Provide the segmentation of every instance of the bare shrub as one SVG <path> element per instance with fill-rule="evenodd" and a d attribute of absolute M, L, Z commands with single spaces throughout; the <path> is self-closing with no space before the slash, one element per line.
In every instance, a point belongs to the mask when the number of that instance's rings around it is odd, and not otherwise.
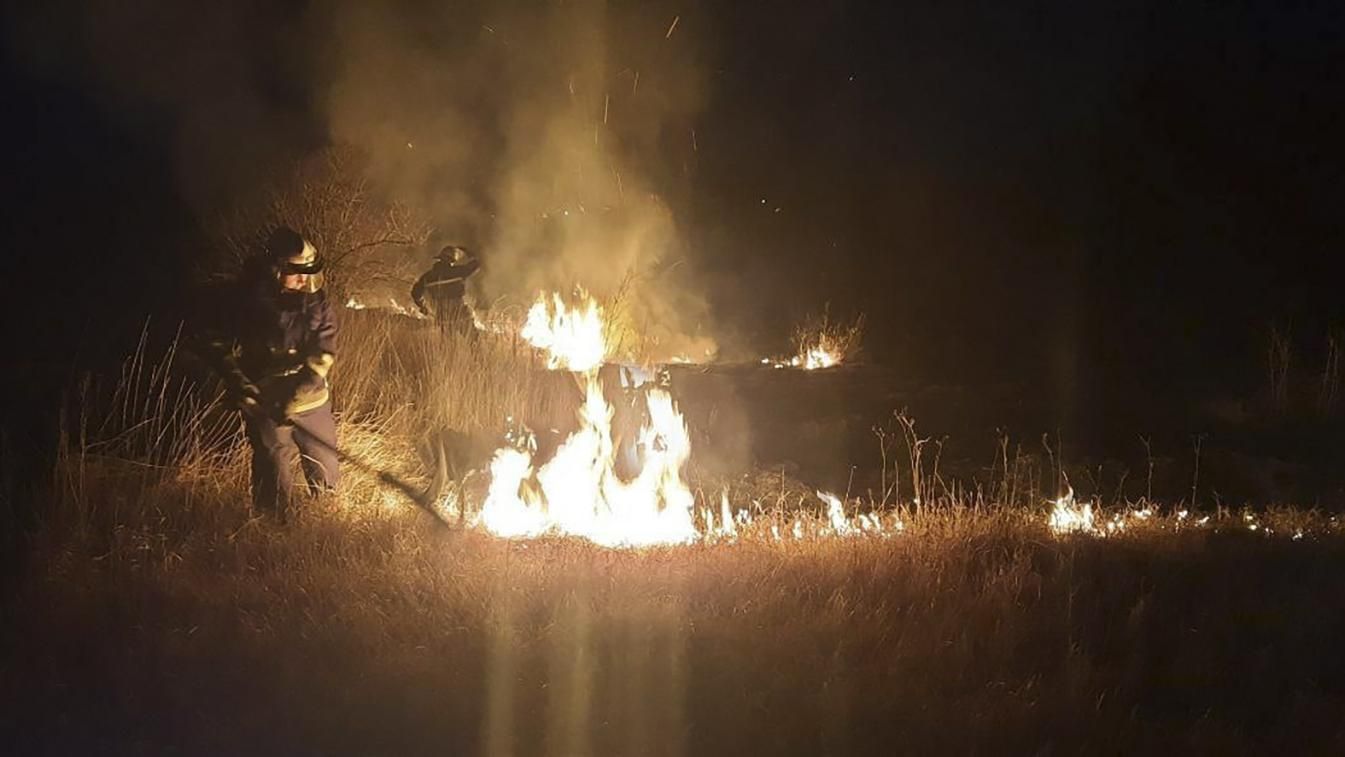
<path fill-rule="evenodd" d="M 207 263 L 207 275 L 232 274 L 248 258 L 260 251 L 271 228 L 284 224 L 299 230 L 319 249 L 327 263 L 328 285 L 339 298 L 357 293 L 366 288 L 389 285 L 406 292 L 418 273 L 419 261 L 413 253 L 426 243 L 433 228 L 429 221 L 411 207 L 388 196 L 373 183 L 367 172 L 368 155 L 350 145 L 334 145 L 308 156 L 280 174 L 252 201 L 243 203 L 216 219 L 213 229 L 218 255 Z"/>

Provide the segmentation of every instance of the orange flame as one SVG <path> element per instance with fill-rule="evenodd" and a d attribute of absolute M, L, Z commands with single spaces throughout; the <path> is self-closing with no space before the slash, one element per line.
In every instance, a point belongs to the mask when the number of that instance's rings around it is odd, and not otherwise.
<path fill-rule="evenodd" d="M 693 496 L 680 474 L 690 454 L 690 439 L 682 416 L 668 393 L 655 388 L 644 393 L 648 422 L 637 437 L 642 460 L 637 475 L 626 481 L 616 474 L 612 422 L 614 410 L 603 395 L 597 372 L 607 356 L 601 309 L 592 298 L 580 292 L 581 304 L 570 308 L 558 295 L 540 296 L 529 313 L 521 334 L 528 342 L 548 352 L 549 366 L 580 372 L 585 398 L 578 414 L 579 428 L 559 446 L 553 458 L 534 472 L 531 452 L 508 447 L 498 450 L 491 465 L 492 482 L 478 522 L 489 532 L 506 537 L 531 537 L 551 533 L 579 536 L 607 546 L 637 546 L 689 542 L 699 536 L 692 519 Z"/>

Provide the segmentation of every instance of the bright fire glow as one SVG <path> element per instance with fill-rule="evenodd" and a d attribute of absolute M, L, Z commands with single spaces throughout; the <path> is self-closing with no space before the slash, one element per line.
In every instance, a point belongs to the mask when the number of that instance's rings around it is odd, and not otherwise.
<path fill-rule="evenodd" d="M 803 368 L 810 370 L 831 367 L 840 363 L 840 357 L 820 347 L 814 347 L 807 350 L 806 354 L 793 358 L 794 365 L 801 363 Z"/>
<path fill-rule="evenodd" d="M 1270 536 L 1276 532 L 1261 522 L 1252 511 L 1244 511 L 1240 518 L 1229 516 L 1214 520 L 1208 515 L 1193 519 L 1190 511 L 1185 508 L 1174 510 L 1168 518 L 1160 516 L 1154 507 L 1145 502 L 1143 507 L 1128 506 L 1120 509 L 1108 511 L 1089 502 L 1078 503 L 1071 487 L 1065 495 L 1056 499 L 1047 520 L 1047 526 L 1057 536 L 1079 534 L 1096 537 L 1109 537 L 1158 531 L 1179 531 L 1191 529 L 1218 528 L 1222 525 L 1237 524 L 1250 531 Z M 1292 536 L 1296 540 L 1301 538 L 1301 529 L 1296 529 Z"/>
<path fill-rule="evenodd" d="M 843 504 L 839 498 L 830 493 L 818 491 L 817 496 L 828 504 L 828 517 L 832 530 L 838 535 L 847 535 L 854 533 L 855 529 L 845 517 Z"/>
<path fill-rule="evenodd" d="M 583 303 L 573 309 L 565 303 L 559 294 L 552 294 L 550 298 L 540 295 L 528 313 L 520 335 L 534 346 L 547 352 L 550 368 L 584 372 L 596 371 L 605 360 L 607 348 L 603 333 L 602 310 L 593 298 L 580 291 L 579 296 Z"/>
<path fill-rule="evenodd" d="M 426 316 L 414 308 L 405 307 L 394 298 L 390 296 L 386 297 L 386 305 L 378 301 L 366 302 L 351 295 L 345 304 L 346 308 L 354 310 L 377 309 L 387 310 L 397 314 L 417 319 L 424 320 Z"/>
<path fill-rule="evenodd" d="M 1055 534 L 1080 533 L 1093 533 L 1095 530 L 1093 509 L 1091 503 L 1084 503 L 1081 507 L 1075 502 L 1073 489 L 1071 487 L 1067 494 L 1056 499 L 1054 508 L 1049 518 L 1048 525 Z"/>
<path fill-rule="evenodd" d="M 539 296 L 528 313 L 519 335 L 546 354 L 549 368 L 574 371 L 583 395 L 577 429 L 560 444 L 551 459 L 539 465 L 531 437 L 516 438 L 496 452 L 490 466 L 491 479 L 486 498 L 474 523 L 492 534 L 507 538 L 531 538 L 550 534 L 583 537 L 601 545 L 630 547 L 686 543 L 698 540 L 734 542 L 754 520 L 746 509 L 735 514 L 725 490 L 716 509 L 707 503 L 696 513 L 694 496 L 681 475 L 692 449 L 685 421 L 668 391 L 646 385 L 641 391 L 643 425 L 638 431 L 615 427 L 616 412 L 603 393 L 599 372 L 607 357 L 602 309 L 593 298 L 580 291 L 572 304 L 556 294 Z M 794 518 L 791 526 L 776 522 L 769 526 L 774 539 L 871 535 L 888 537 L 905 529 L 900 517 L 873 512 L 847 517 L 842 499 L 820 490 L 816 495 L 828 506 L 824 521 Z M 819 347 L 789 361 L 792 366 L 813 369 L 837 364 L 840 360 Z M 633 463 L 618 473 L 617 459 Z"/>
<path fill-rule="evenodd" d="M 538 297 L 520 334 L 529 342 L 547 352 L 550 366 L 580 372 L 585 398 L 578 415 L 579 428 L 560 445 L 553 458 L 534 471 L 531 451 L 508 447 L 498 450 L 491 465 L 492 481 L 478 521 L 487 531 L 503 537 L 524 538 L 550 533 L 579 536 L 607 546 L 637 546 L 690 542 L 699 536 L 692 519 L 694 497 L 680 475 L 690 453 L 690 439 L 684 421 L 668 393 L 658 388 L 645 391 L 647 422 L 634 439 L 639 466 L 635 476 L 625 480 L 616 473 L 617 451 L 613 431 L 614 410 L 603 395 L 597 372 L 606 356 L 601 309 L 591 297 L 581 294 L 581 303 L 572 309 L 557 295 Z"/>
<path fill-rule="evenodd" d="M 814 370 L 832 367 L 838 365 L 843 361 L 840 354 L 820 346 L 813 346 L 801 351 L 797 354 L 787 359 L 773 360 L 765 358 L 760 362 L 778 368 L 801 368 L 805 370 Z"/>

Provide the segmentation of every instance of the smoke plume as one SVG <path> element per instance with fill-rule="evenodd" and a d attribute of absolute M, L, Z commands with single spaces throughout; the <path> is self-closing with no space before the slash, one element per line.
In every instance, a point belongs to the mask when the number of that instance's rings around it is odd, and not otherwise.
<path fill-rule="evenodd" d="M 704 357 L 712 351 L 706 300 L 696 282 L 691 252 L 680 229 L 696 170 L 694 123 L 703 102 L 702 51 L 697 48 L 695 3 L 606 3 L 598 0 L 486 3 L 370 3 L 353 0 L 289 9 L 262 2 L 201 6 L 151 1 L 27 9 L 9 18 L 28 64 L 84 84 L 137 133 L 169 142 L 184 197 L 207 225 L 220 210 L 263 190 L 265 178 L 326 145 L 352 146 L 364 153 L 377 188 L 428 217 L 439 232 L 427 249 L 409 251 L 427 266 L 437 245 L 455 243 L 474 248 L 484 263 L 474 294 L 481 304 L 527 303 L 541 290 L 567 291 L 578 285 L 610 300 L 651 340 L 649 357 Z"/>
<path fill-rule="evenodd" d="M 334 141 L 354 143 L 369 151 L 379 180 L 431 217 L 443 242 L 476 247 L 485 263 L 476 289 L 479 303 L 527 303 L 541 290 L 567 291 L 581 285 L 600 298 L 619 301 L 619 309 L 650 342 L 651 357 L 704 357 L 715 348 L 708 338 L 708 307 L 696 288 L 687 247 L 678 232 L 676 201 L 689 192 L 695 145 L 692 124 L 702 101 L 696 54 L 676 13 L 588 2 L 506 5 L 504 9 L 394 9 L 362 3 L 348 4 L 331 20 L 324 59 L 333 62 L 323 110 Z"/>

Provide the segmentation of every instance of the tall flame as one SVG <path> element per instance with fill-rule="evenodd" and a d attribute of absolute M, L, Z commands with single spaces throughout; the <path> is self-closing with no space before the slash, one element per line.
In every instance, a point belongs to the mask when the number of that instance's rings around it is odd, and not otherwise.
<path fill-rule="evenodd" d="M 506 537 L 530 537 L 551 533 L 579 536 L 607 546 L 636 546 L 689 542 L 698 536 L 692 517 L 694 497 L 680 475 L 691 451 L 686 425 L 670 395 L 659 388 L 644 392 L 648 421 L 636 438 L 641 463 L 634 477 L 624 481 L 615 470 L 617 452 L 613 434 L 613 409 L 604 396 L 597 373 L 607 356 L 601 309 L 591 297 L 581 293 L 578 307 L 569 307 L 559 295 L 540 296 L 528 314 L 520 336 L 547 353 L 550 367 L 578 372 L 585 398 L 578 414 L 579 428 L 559 446 L 553 458 L 534 472 L 531 450 L 506 447 L 498 450 L 491 464 L 492 481 L 478 521 L 489 532 Z"/>
<path fill-rule="evenodd" d="M 594 299 L 581 290 L 577 294 L 583 302 L 578 308 L 570 308 L 557 292 L 548 299 L 545 295 L 540 295 L 528 313 L 520 334 L 526 341 L 548 353 L 550 368 L 584 372 L 596 371 L 603 363 L 606 357 L 607 347 L 603 333 L 602 310 Z"/>

